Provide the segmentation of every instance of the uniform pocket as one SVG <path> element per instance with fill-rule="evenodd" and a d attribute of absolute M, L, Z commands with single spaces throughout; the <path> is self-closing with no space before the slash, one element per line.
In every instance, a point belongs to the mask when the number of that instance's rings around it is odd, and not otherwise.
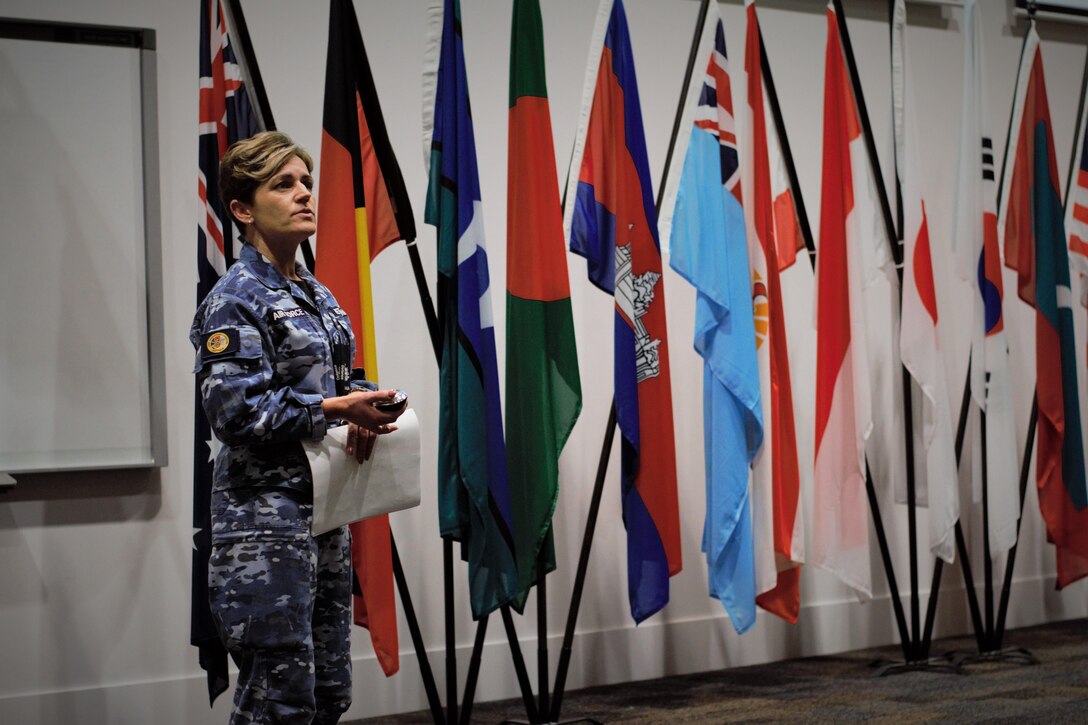
<path fill-rule="evenodd" d="M 226 542 L 273 540 L 309 540 L 312 515 L 312 502 L 308 493 L 280 487 L 259 487 L 231 488 L 213 491 L 211 505 L 212 539 L 214 543 Z"/>

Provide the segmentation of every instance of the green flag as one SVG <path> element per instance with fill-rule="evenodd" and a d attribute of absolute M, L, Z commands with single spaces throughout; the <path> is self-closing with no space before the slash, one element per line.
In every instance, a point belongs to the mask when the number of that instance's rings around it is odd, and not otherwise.
<path fill-rule="evenodd" d="M 432 39 L 436 65 L 427 71 L 425 97 L 434 99 L 433 116 L 425 120 L 430 141 L 430 176 L 425 217 L 438 231 L 438 314 L 442 331 L 439 426 L 439 520 L 441 536 L 462 542 L 462 556 L 468 563 L 470 598 L 474 618 L 478 618 L 514 600 L 517 583 L 513 549 L 512 520 L 503 434 L 487 255 L 484 240 L 480 189 L 464 59 L 458 0 L 446 0 L 431 7 L 444 18 Z"/>
<path fill-rule="evenodd" d="M 558 458 L 582 407 L 556 167 L 545 78 L 542 27 L 539 0 L 514 0 L 511 45 L 508 171 L 507 265 L 506 441 L 515 553 L 518 573 L 516 608 L 521 611 L 530 588 L 555 567 L 551 522 L 558 492 Z"/>

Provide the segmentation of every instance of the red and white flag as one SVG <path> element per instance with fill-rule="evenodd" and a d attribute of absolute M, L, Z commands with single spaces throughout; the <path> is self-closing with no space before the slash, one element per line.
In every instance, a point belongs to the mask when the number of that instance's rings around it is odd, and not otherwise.
<path fill-rule="evenodd" d="M 1003 284 L 997 225 L 994 151 L 988 119 L 984 77 L 985 62 L 980 18 L 981 4 L 974 0 L 964 2 L 964 81 L 955 219 L 953 239 L 958 274 L 971 285 L 973 308 L 970 384 L 974 403 L 985 414 L 986 460 L 988 495 L 989 544 L 993 554 L 1007 551 L 1016 543 L 1019 512 L 1018 473 L 1018 452 L 1009 382 L 1009 354 L 1003 315 Z M 977 435 L 969 443 L 972 451 L 973 499 L 976 504 L 982 503 L 981 487 L 982 447 Z"/>
<path fill-rule="evenodd" d="M 1065 206 L 1065 225 L 1069 240 L 1069 247 L 1071 271 L 1081 278 L 1081 303 L 1088 308 L 1088 102 L 1082 100 L 1082 108 L 1075 139 L 1076 146 L 1073 157 L 1075 166 L 1071 171 Z M 1084 77 L 1084 84 L 1088 87 L 1088 65 Z M 1082 88 L 1081 98 L 1086 100 L 1086 88 Z"/>
<path fill-rule="evenodd" d="M 873 424 L 863 281 L 873 278 L 889 247 L 877 210 L 876 182 L 870 170 L 834 8 L 829 4 L 825 72 L 821 208 L 815 304 L 817 347 L 814 491 L 810 562 L 833 573 L 867 599 L 871 594 L 865 449 Z"/>
<path fill-rule="evenodd" d="M 929 506 L 929 547 L 934 554 L 950 564 L 955 560 L 955 525 L 959 517 L 959 497 L 950 408 L 938 329 L 939 316 L 930 249 L 930 235 L 922 189 L 924 185 L 919 160 L 919 145 L 914 116 L 914 89 L 906 43 L 906 0 L 895 0 L 892 17 L 892 87 L 896 169 L 901 182 L 902 197 L 904 254 L 900 341 L 902 361 L 922 394 L 921 403 L 922 420 L 921 451 L 915 451 L 920 464 L 915 469 L 919 504 Z"/>
<path fill-rule="evenodd" d="M 766 122 L 766 89 L 762 71 L 759 25 L 753 0 L 746 0 L 747 27 L 744 66 L 747 79 L 747 101 L 742 105 L 741 144 L 742 188 L 749 190 L 745 213 L 748 242 L 764 429 L 763 444 L 753 461 L 752 506 L 757 602 L 761 607 L 789 621 L 798 621 L 800 565 L 804 560 L 803 529 L 795 419 L 789 367 L 787 338 L 779 272 L 795 261 L 798 241 L 803 245 L 776 128 Z"/>

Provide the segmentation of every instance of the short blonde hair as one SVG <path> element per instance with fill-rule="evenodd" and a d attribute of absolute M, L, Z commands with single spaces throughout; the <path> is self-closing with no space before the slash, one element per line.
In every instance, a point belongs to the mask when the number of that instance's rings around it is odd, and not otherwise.
<path fill-rule="evenodd" d="M 298 156 L 305 164 L 308 171 L 313 171 L 313 160 L 307 151 L 293 142 L 286 134 L 276 131 L 266 131 L 236 142 L 229 147 L 220 162 L 219 171 L 219 184 L 221 199 L 229 211 L 231 202 L 236 199 L 247 204 L 252 204 L 257 187 L 273 176 L 294 156 Z"/>

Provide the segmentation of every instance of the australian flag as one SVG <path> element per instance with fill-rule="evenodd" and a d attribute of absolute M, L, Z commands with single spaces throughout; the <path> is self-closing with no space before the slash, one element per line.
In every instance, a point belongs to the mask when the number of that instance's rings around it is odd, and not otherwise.
<path fill-rule="evenodd" d="M 219 278 L 235 260 L 240 246 L 231 215 L 220 199 L 218 180 L 219 162 L 229 144 L 255 134 L 259 129 L 244 86 L 242 70 L 235 57 L 227 30 L 222 4 L 217 0 L 201 0 L 199 104 L 199 141 L 198 186 L 199 205 L 197 257 L 198 281 L 196 304 L 200 304 Z M 207 674 L 210 702 L 228 687 L 227 656 L 211 617 L 208 601 L 207 575 L 211 541 L 209 510 L 214 459 L 219 447 L 202 409 L 199 388 L 194 391 L 195 406 L 194 425 L 193 551 L 190 643 L 199 649 L 200 664 Z"/>

